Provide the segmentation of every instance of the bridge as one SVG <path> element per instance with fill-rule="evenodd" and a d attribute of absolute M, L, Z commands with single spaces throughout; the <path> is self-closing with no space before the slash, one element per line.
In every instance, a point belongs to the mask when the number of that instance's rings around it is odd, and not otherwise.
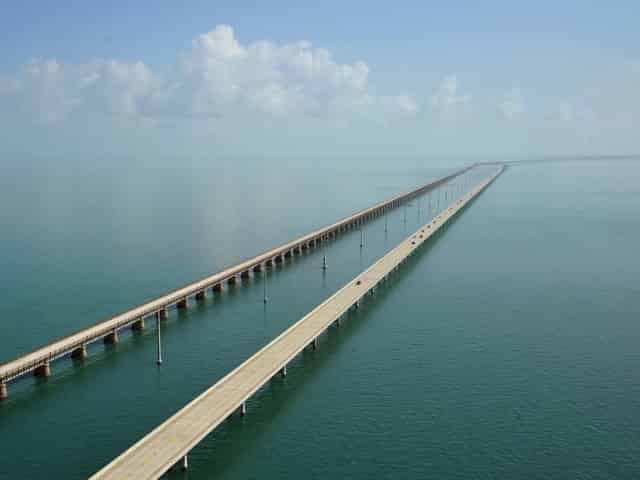
<path fill-rule="evenodd" d="M 360 211 L 343 219 L 211 275 L 162 295 L 157 298 L 50 343 L 10 361 L 0 364 L 0 400 L 8 398 L 8 383 L 31 373 L 37 376 L 46 377 L 51 376 L 51 364 L 56 360 L 69 357 L 82 359 L 88 357 L 87 345 L 100 340 L 106 343 L 117 343 L 119 339 L 119 332 L 126 327 L 135 330 L 144 329 L 146 318 L 155 318 L 157 322 L 168 317 L 169 308 L 186 309 L 190 301 L 204 299 L 208 291 L 221 291 L 225 285 L 232 285 L 251 277 L 252 273 L 259 272 L 275 263 L 283 263 L 285 259 L 291 258 L 305 250 L 310 249 L 364 223 L 406 203 L 415 198 L 439 187 L 473 168 L 475 164 L 461 169 L 435 181 Z"/>
<path fill-rule="evenodd" d="M 189 451 L 228 417 L 238 410 L 242 416 L 246 413 L 246 401 L 262 386 L 277 374 L 286 375 L 287 364 L 307 346 L 316 348 L 318 337 L 341 318 L 350 308 L 357 307 L 365 296 L 374 292 L 377 285 L 386 280 L 393 271 L 475 198 L 502 173 L 504 167 L 500 165 L 495 173 L 450 205 L 438 215 L 420 228 L 383 257 L 290 327 L 231 372 L 205 391 L 119 456 L 92 476 L 89 480 L 132 479 L 157 479 L 177 463 L 187 468 Z"/>

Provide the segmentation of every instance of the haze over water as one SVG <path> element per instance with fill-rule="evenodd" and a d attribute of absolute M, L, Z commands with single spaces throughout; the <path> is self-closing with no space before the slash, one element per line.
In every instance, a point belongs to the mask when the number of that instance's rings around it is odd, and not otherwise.
<path fill-rule="evenodd" d="M 249 401 L 247 417 L 233 417 L 202 442 L 190 455 L 190 471 L 171 473 L 174 478 L 576 478 L 605 479 L 634 478 L 640 469 L 640 384 L 637 379 L 638 263 L 633 255 L 639 240 L 640 164 L 602 160 L 512 166 L 458 218 L 340 328 L 320 337 L 319 351 L 306 351 L 293 362 L 285 379 L 275 378 Z M 95 173 L 80 164 L 55 170 L 14 167 L 0 193 L 2 290 L 0 362 L 156 295 L 446 173 L 447 168 L 381 166 L 366 173 L 346 164 L 337 169 L 328 165 L 248 169 L 238 166 L 155 169 L 152 176 L 142 164 Z M 262 305 L 263 280 L 254 280 L 170 318 L 163 331 L 165 364 L 156 368 L 153 324 L 141 335 L 125 336 L 115 348 L 94 347 L 85 366 L 65 361 L 53 364 L 54 375 L 46 382 L 23 381 L 10 385 L 10 399 L 0 406 L 1 478 L 83 478 L 101 467 L 353 277 L 429 218 L 425 201 L 409 206 L 405 226 L 402 208 L 389 215 L 389 232 L 385 237 L 382 217 L 366 225 L 362 255 L 357 230 L 341 237 L 327 247 L 329 270 L 323 275 L 319 250 L 267 274 L 268 305 Z"/>

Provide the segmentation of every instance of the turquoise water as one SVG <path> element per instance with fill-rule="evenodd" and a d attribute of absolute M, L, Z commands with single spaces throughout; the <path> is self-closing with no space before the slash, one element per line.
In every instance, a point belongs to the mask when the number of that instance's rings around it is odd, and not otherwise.
<path fill-rule="evenodd" d="M 292 363 L 287 377 L 270 382 L 248 403 L 248 416 L 231 418 L 191 452 L 189 473 L 171 472 L 173 478 L 528 478 L 635 478 L 639 467 L 638 323 L 638 264 L 634 254 L 639 242 L 640 164 L 607 161 L 545 164 L 512 167 L 374 297 L 342 325 L 321 337 L 319 351 L 306 351 Z M 287 166 L 254 170 L 166 167 L 149 171 L 148 166 L 114 167 L 98 174 L 82 165 L 49 171 L 16 166 L 0 194 L 3 225 L 0 285 L 3 290 L 0 359 L 6 359 L 60 335 L 385 198 L 446 173 L 446 169 L 429 168 L 356 170 Z M 342 237 L 328 247 L 329 271 L 321 273 L 321 251 L 313 252 L 267 274 L 268 305 L 262 305 L 263 280 L 252 281 L 169 319 L 163 331 L 165 364 L 155 368 L 154 328 L 126 338 L 114 348 L 95 347 L 86 364 L 55 363 L 53 377 L 46 382 L 24 381 L 10 385 L 10 399 L 0 406 L 0 478 L 84 478 L 113 458 L 427 220 L 428 209 L 415 203 L 407 209 L 406 225 L 402 208 L 390 215 L 387 235 L 382 218 L 365 226 L 365 246 L 360 255 L 358 231 Z"/>

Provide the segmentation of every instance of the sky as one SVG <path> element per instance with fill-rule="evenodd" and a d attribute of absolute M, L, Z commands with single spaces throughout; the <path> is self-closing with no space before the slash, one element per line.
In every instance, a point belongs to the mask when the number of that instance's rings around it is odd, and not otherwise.
<path fill-rule="evenodd" d="M 2 2 L 0 13 L 0 156 L 18 160 L 30 156 L 57 158 L 90 155 L 96 158 L 165 156 L 215 158 L 346 158 L 364 162 L 367 158 L 457 156 L 497 159 L 558 155 L 620 155 L 640 153 L 640 5 L 637 1 L 440 2 L 406 1 L 394 2 L 358 1 L 290 2 L 194 1 L 72 2 Z"/>

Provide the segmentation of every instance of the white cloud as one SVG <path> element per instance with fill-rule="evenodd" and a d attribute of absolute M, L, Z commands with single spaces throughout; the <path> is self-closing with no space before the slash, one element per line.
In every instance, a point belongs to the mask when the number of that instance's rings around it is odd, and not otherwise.
<path fill-rule="evenodd" d="M 460 93 L 458 90 L 458 81 L 456 75 L 445 76 L 431 97 L 431 102 L 432 107 L 443 114 L 455 113 L 460 107 L 468 107 L 472 100 L 472 96 L 467 93 Z"/>
<path fill-rule="evenodd" d="M 525 101 L 519 88 L 514 88 L 504 94 L 503 98 L 499 105 L 499 109 L 506 119 L 512 119 L 525 112 Z"/>
<path fill-rule="evenodd" d="M 43 120 L 54 121 L 82 111 L 146 117 L 165 116 L 218 116 L 259 113 L 272 115 L 303 114 L 312 116 L 337 115 L 363 110 L 367 113 L 379 110 L 412 115 L 418 112 L 419 106 L 409 95 L 377 96 L 369 92 L 369 66 L 360 61 L 349 64 L 337 63 L 327 49 L 313 48 L 310 42 L 298 42 L 280 45 L 269 41 L 260 41 L 244 45 L 239 42 L 230 26 L 219 25 L 212 31 L 195 38 L 189 51 L 180 56 L 174 67 L 162 75 L 141 62 L 126 62 L 115 60 L 94 60 L 80 64 L 62 64 L 53 59 L 32 61 L 14 75 L 0 78 L 0 100 L 11 98 L 27 113 L 37 113 Z"/>
<path fill-rule="evenodd" d="M 116 61 L 95 60 L 84 64 L 70 65 L 63 64 L 54 59 L 34 59 L 27 64 L 6 82 L 0 82 L 0 102 L 3 98 L 12 100 L 15 108 L 29 114 L 35 114 L 42 120 L 47 122 L 60 120 L 74 112 L 85 109 L 116 114 L 134 115 L 142 112 L 143 105 L 154 86 L 154 77 L 150 69 L 141 62 L 127 63 Z M 8 89 L 1 86 L 6 83 L 13 88 Z"/>

